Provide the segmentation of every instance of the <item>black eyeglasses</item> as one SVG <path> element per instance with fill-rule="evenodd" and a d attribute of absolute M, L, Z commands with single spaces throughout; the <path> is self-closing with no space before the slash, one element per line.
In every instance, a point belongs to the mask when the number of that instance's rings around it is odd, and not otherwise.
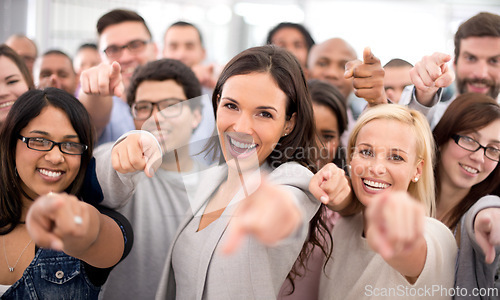
<path fill-rule="evenodd" d="M 167 118 L 172 117 L 177 117 L 182 113 L 182 109 L 184 100 L 173 98 L 168 99 L 162 100 L 157 102 L 145 101 L 141 101 L 137 102 L 132 105 L 132 114 L 135 120 L 145 120 L 151 117 L 155 105 L 162 116 Z"/>
<path fill-rule="evenodd" d="M 496 162 L 500 161 L 500 149 L 492 147 L 487 147 L 483 146 L 477 141 L 472 138 L 465 136 L 454 134 L 452 137 L 456 144 L 462 148 L 469 151 L 474 152 L 478 151 L 480 149 L 484 149 L 484 155 L 489 159 Z"/>
<path fill-rule="evenodd" d="M 123 49 L 127 48 L 132 54 L 136 54 L 142 52 L 145 48 L 146 45 L 152 41 L 142 40 L 134 40 L 122 46 L 112 45 L 107 47 L 104 51 L 105 54 L 111 59 L 117 59 L 121 57 L 123 50 Z"/>
<path fill-rule="evenodd" d="M 84 153 L 88 149 L 87 145 L 81 143 L 71 142 L 62 142 L 58 143 L 44 138 L 38 137 L 27 137 L 19 136 L 19 139 L 26 144 L 28 148 L 34 150 L 47 152 L 52 150 L 54 146 L 58 146 L 61 152 L 66 154 L 73 155 L 80 155 Z"/>

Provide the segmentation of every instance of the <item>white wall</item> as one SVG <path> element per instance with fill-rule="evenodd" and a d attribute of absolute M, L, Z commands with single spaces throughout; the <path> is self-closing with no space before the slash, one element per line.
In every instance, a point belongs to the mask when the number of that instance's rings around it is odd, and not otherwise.
<path fill-rule="evenodd" d="M 281 21 L 302 22 L 310 31 L 317 43 L 332 37 L 341 37 L 350 42 L 360 56 L 365 46 L 370 46 L 383 63 L 394 57 L 402 58 L 414 63 L 423 56 L 437 51 L 453 53 L 453 35 L 460 23 L 480 11 L 487 11 L 500 14 L 500 1 L 474 0 L 397 1 L 393 0 L 310 0 L 306 1 L 262 0 L 233 1 L 229 0 L 179 1 L 141 0 L 27 0 L 29 4 L 27 12 L 27 35 L 35 38 L 41 52 L 58 47 L 72 56 L 81 43 L 96 40 L 95 25 L 101 15 L 114 8 L 126 8 L 135 10 L 145 18 L 161 49 L 164 31 L 170 24 L 181 19 L 196 24 L 202 31 L 208 53 L 208 61 L 223 63 L 245 48 L 263 44 L 269 29 Z M 3 12 L 2 18 L 18 18 L 22 17 Z M 0 0 L 3 3 L 17 0 Z"/>

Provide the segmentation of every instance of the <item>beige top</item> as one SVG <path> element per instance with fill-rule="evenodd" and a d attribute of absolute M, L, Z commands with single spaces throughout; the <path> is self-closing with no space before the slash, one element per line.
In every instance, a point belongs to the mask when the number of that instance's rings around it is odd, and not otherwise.
<path fill-rule="evenodd" d="M 431 218 L 426 218 L 424 236 L 427 243 L 427 255 L 425 264 L 421 274 L 413 286 L 398 272 L 385 262 L 381 256 L 371 250 L 365 238 L 362 237 L 363 227 L 363 217 L 361 213 L 354 216 L 340 219 L 336 224 L 333 231 L 334 244 L 332 256 L 326 268 L 326 275 L 322 271 L 322 276 L 320 284 L 320 299 L 351 299 L 355 300 L 364 299 L 451 299 L 450 295 L 453 291 L 457 250 L 455 239 L 449 229 L 443 223 Z"/>

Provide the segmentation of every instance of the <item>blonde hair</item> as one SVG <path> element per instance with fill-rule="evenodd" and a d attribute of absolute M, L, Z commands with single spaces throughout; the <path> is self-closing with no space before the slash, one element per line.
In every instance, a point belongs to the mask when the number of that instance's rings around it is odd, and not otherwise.
<path fill-rule="evenodd" d="M 435 154 L 435 145 L 432 134 L 427 119 L 419 112 L 400 105 L 390 104 L 383 104 L 370 109 L 363 113 L 357 121 L 350 135 L 347 148 L 348 154 L 347 160 L 349 165 L 350 163 L 358 135 L 360 131 L 365 125 L 371 121 L 380 119 L 383 120 L 394 120 L 409 125 L 414 134 L 416 141 L 417 155 L 418 159 L 423 161 L 422 174 L 417 182 L 410 181 L 408 189 L 409 194 L 425 205 L 427 216 L 435 216 L 435 183 L 433 169 Z"/>

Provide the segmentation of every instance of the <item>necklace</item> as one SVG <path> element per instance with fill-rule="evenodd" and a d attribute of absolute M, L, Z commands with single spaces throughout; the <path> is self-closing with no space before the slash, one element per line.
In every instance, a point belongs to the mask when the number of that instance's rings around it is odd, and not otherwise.
<path fill-rule="evenodd" d="M 7 254 L 6 255 L 5 240 L 5 236 L 3 236 L 3 246 L 5 258 L 8 267 L 10 272 L 14 272 L 14 270 L 18 263 L 20 259 L 31 243 L 32 242 L 32 238 L 22 251 L 17 260 L 14 266 L 12 268 L 10 265 L 8 261 Z"/>

